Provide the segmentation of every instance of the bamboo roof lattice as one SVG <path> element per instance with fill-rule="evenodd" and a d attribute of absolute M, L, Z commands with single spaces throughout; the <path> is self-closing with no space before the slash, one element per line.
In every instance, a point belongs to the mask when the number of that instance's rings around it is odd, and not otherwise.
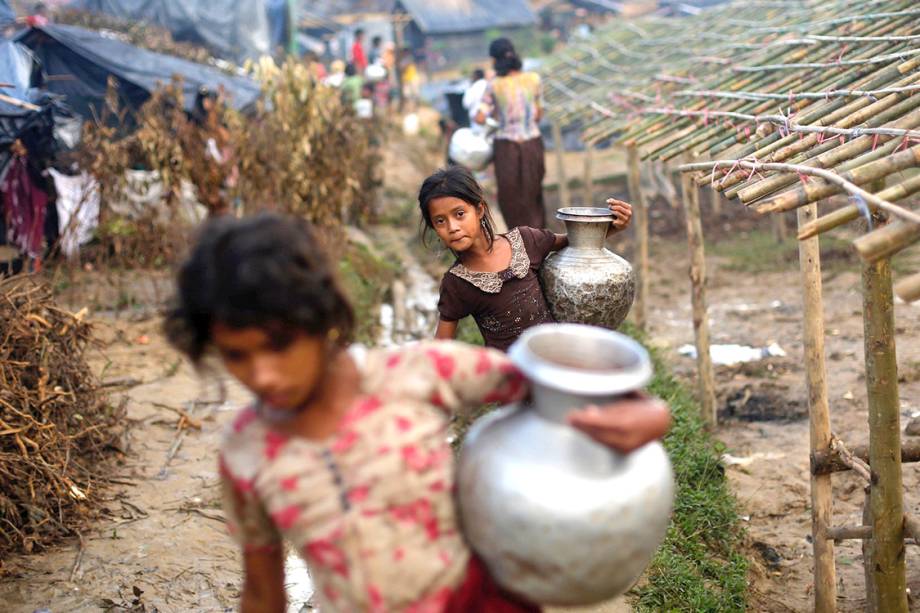
<path fill-rule="evenodd" d="M 545 98 L 549 116 L 562 125 L 579 125 L 587 142 L 610 140 L 637 147 L 644 159 L 670 160 L 687 155 L 700 161 L 682 166 L 700 184 L 706 184 L 760 213 L 783 213 L 838 193 L 850 194 L 850 204 L 819 218 L 801 230 L 801 239 L 813 236 L 881 210 L 895 221 L 855 240 L 856 251 L 869 262 L 888 257 L 920 241 L 920 212 L 916 206 L 920 183 L 920 16 L 920 7 L 912 0 L 736 1 L 684 19 L 653 17 L 628 22 L 618 21 L 599 31 L 591 42 L 570 46 L 544 67 Z M 904 301 L 920 300 L 920 272 L 901 280 L 894 289 Z"/>

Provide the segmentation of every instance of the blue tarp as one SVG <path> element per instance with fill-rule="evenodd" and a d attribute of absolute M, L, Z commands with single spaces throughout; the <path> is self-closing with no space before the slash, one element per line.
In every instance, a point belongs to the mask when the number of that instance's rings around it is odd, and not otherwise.
<path fill-rule="evenodd" d="M 433 2 L 429 0 L 399 0 L 397 7 L 401 6 L 413 19 L 423 33 L 429 34 L 469 32 L 484 30 L 530 26 L 535 24 L 537 20 L 526 0 L 455 0 L 451 2 Z"/>
<path fill-rule="evenodd" d="M 9 24 L 15 21 L 16 17 L 15 13 L 10 6 L 8 0 L 0 0 L 0 27 L 4 27 Z"/>
<path fill-rule="evenodd" d="M 67 104 L 77 113 L 84 117 L 92 117 L 103 109 L 109 76 L 115 77 L 119 84 L 119 96 L 133 110 L 138 110 L 158 86 L 169 84 L 175 76 L 182 79 L 185 105 L 190 111 L 201 86 L 213 90 L 224 89 L 231 107 L 241 110 L 249 109 L 260 96 L 260 87 L 253 79 L 231 75 L 213 67 L 135 47 L 114 37 L 74 26 L 47 25 L 31 29 L 21 34 L 18 40 L 32 51 L 42 63 L 43 71 L 49 77 L 44 86 L 51 93 L 63 96 Z"/>
<path fill-rule="evenodd" d="M 158 25 L 170 31 L 176 40 L 187 41 L 202 45 L 210 49 L 216 56 L 241 63 L 246 59 L 255 59 L 270 52 L 269 30 L 264 0 L 77 0 L 70 5 L 76 9 L 103 13 L 131 21 L 142 21 Z"/>

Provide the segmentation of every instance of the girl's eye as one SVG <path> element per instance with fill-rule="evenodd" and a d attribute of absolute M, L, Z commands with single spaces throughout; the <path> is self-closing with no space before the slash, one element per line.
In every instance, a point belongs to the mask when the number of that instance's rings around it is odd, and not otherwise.
<path fill-rule="evenodd" d="M 443 219 L 439 218 L 435 220 L 434 221 L 434 225 L 442 225 L 444 221 Z"/>
<path fill-rule="evenodd" d="M 463 218 L 465 213 L 462 211 L 458 211 L 456 215 L 457 215 L 457 217 L 462 219 Z"/>
<path fill-rule="evenodd" d="M 239 362 L 246 358 L 244 352 L 235 350 L 221 350 L 221 355 L 224 360 L 228 362 Z"/>
<path fill-rule="evenodd" d="M 289 348 L 293 341 L 294 340 L 291 335 L 283 334 L 278 334 L 276 335 L 272 335 L 269 340 L 269 346 L 272 351 L 281 352 Z"/>

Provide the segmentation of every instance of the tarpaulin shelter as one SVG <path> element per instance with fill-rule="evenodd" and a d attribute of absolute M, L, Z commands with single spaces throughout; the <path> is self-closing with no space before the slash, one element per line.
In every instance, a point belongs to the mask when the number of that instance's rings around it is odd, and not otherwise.
<path fill-rule="evenodd" d="M 192 42 L 206 47 L 219 57 L 240 62 L 246 59 L 255 59 L 270 52 L 270 32 L 265 2 L 258 0 L 239 1 L 235 0 L 77 0 L 70 7 L 80 10 L 103 13 L 131 21 L 142 21 L 161 26 L 170 31 L 176 40 Z"/>
<path fill-rule="evenodd" d="M 53 147 L 54 110 L 55 102 L 49 99 L 33 100 L 30 95 L 30 87 L 34 59 L 29 50 L 12 41 L 1 41 L 0 46 L 0 80 L 5 85 L 0 91 L 0 174 L 1 181 L 10 160 L 10 146 L 18 139 L 24 142 L 27 148 L 40 156 L 50 152 Z"/>
<path fill-rule="evenodd" d="M 453 63 L 466 60 L 486 58 L 490 35 L 496 32 L 513 37 L 516 33 L 535 27 L 537 18 L 525 0 L 456 0 L 449 2 L 432 2 L 424 0 L 399 0 L 394 7 L 394 14 L 406 16 L 407 23 L 404 27 L 403 38 L 417 54 L 435 55 L 445 63 Z"/>
<path fill-rule="evenodd" d="M 66 122 L 69 112 L 60 101 L 32 88 L 36 64 L 35 59 L 28 49 L 12 41 L 1 41 L 0 46 L 0 81 L 4 85 L 0 92 L 0 245 L 13 244 L 14 250 L 38 257 L 43 240 L 52 241 L 56 235 L 58 220 L 54 206 L 48 206 L 48 181 L 42 174 L 62 144 L 56 138 L 56 120 L 60 119 Z M 5 262 L 0 262 L 0 273 L 10 272 L 10 265 Z M 12 272 L 22 266 L 21 260 L 14 260 Z"/>
<path fill-rule="evenodd" d="M 4 27 L 16 21 L 16 17 L 15 13 L 10 6 L 8 0 L 0 0 L 0 27 Z"/>
<path fill-rule="evenodd" d="M 75 112 L 85 117 L 91 117 L 103 108 L 109 76 L 118 80 L 118 92 L 124 104 L 133 109 L 139 109 L 158 86 L 169 84 L 176 76 L 182 79 L 185 106 L 190 111 L 200 87 L 224 91 L 231 106 L 242 111 L 252 107 L 260 94 L 260 87 L 254 80 L 243 77 L 231 75 L 212 67 L 135 47 L 112 36 L 73 26 L 48 25 L 30 29 L 19 36 L 19 41 L 33 52 L 41 62 L 47 79 L 45 85 L 49 92 L 64 96 L 67 103 Z"/>

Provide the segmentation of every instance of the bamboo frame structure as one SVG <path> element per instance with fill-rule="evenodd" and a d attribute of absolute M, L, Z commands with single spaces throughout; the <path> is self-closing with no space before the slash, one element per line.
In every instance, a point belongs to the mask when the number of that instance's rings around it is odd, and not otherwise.
<path fill-rule="evenodd" d="M 635 300 L 632 310 L 635 323 L 640 330 L 645 331 L 646 327 L 649 287 L 649 222 L 647 202 L 641 188 L 641 173 L 638 152 L 635 147 L 627 147 L 628 189 L 634 212 L 634 228 L 636 248 L 636 283 L 637 287 Z"/>
<path fill-rule="evenodd" d="M 589 144 L 611 139 L 631 151 L 629 175 L 638 174 L 640 160 L 668 160 L 689 156 L 701 161 L 682 165 L 694 324 L 706 322 L 702 222 L 696 185 L 708 186 L 735 206 L 746 206 L 764 215 L 797 210 L 804 307 L 803 315 L 809 400 L 816 611 L 835 611 L 833 540 L 851 538 L 863 539 L 870 611 L 906 611 L 903 581 L 905 537 L 920 533 L 920 523 L 903 515 L 900 463 L 920 461 L 920 446 L 899 445 L 890 259 L 920 241 L 920 46 L 920 9 L 914 0 L 803 0 L 799 3 L 733 1 L 681 20 L 653 16 L 633 21 L 618 21 L 598 31 L 593 41 L 572 46 L 554 55 L 545 69 L 547 113 L 562 127 L 578 125 Z M 863 218 L 876 220 L 853 244 L 863 263 L 868 409 L 870 416 L 870 447 L 849 449 L 832 435 L 821 383 L 824 369 L 818 236 Z M 863 526 L 834 526 L 829 481 L 841 469 L 868 477 Z M 896 280 L 893 292 L 904 301 L 920 301 L 919 271 Z M 711 365 L 698 364 L 700 389 L 711 387 Z M 836 195 L 848 196 L 848 203 L 830 211 Z M 893 221 L 878 225 L 880 212 Z"/>
<path fill-rule="evenodd" d="M 799 243 L 799 258 L 803 290 L 804 354 L 806 369 L 806 385 L 809 397 L 809 415 L 810 445 L 812 449 L 829 447 L 832 439 L 830 423 L 824 341 L 825 336 L 819 239 L 815 237 Z M 836 575 L 833 539 L 813 538 L 813 551 L 815 562 L 815 591 L 816 613 L 833 613 L 836 601 Z M 811 474 L 812 534 L 819 535 L 828 533 L 832 519 L 832 485 L 830 475 Z M 799 228 L 817 217 L 817 204 L 813 204 L 799 209 L 797 214 Z"/>

